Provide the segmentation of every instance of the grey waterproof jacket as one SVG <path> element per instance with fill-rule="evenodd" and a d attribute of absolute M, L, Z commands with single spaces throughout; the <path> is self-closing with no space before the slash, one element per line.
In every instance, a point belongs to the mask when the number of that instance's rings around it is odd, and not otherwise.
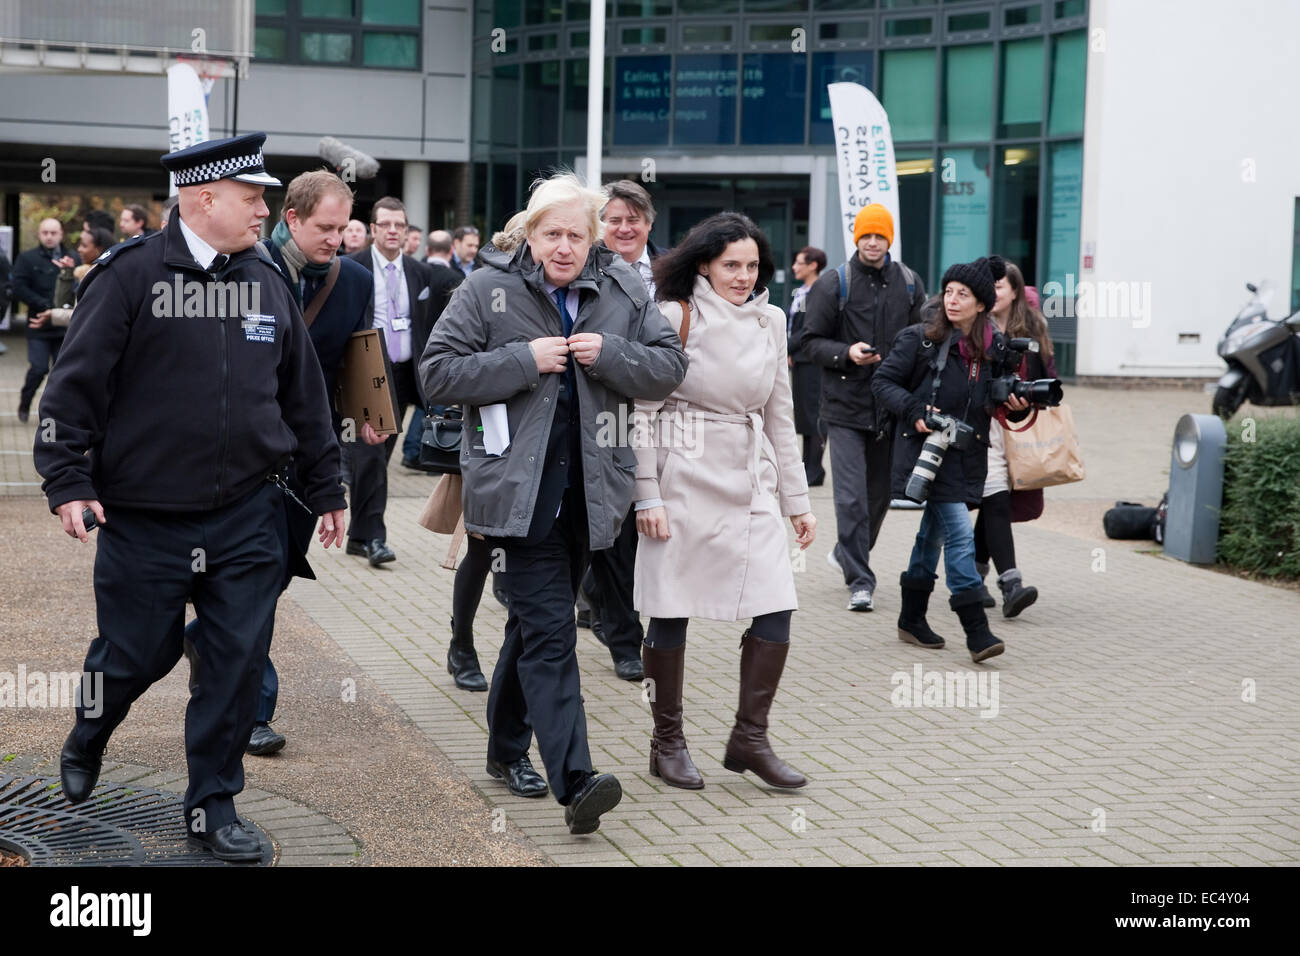
<path fill-rule="evenodd" d="M 489 244 L 479 252 L 479 265 L 457 289 L 430 336 L 418 370 L 429 403 L 465 405 L 464 437 L 461 446 L 464 521 L 467 531 L 498 537 L 527 537 L 537 499 L 550 429 L 563 375 L 539 374 L 529 341 L 539 337 L 563 335 L 557 303 L 545 292 L 543 268 L 534 262 L 526 241 L 504 251 Z M 665 399 L 685 377 L 687 362 L 679 337 L 649 298 L 635 269 L 609 250 L 593 245 L 581 275 L 570 285 L 580 291 L 580 305 L 572 331 L 602 334 L 602 350 L 593 366 L 575 365 L 581 425 L 582 468 L 592 551 L 612 546 L 632 501 L 636 461 L 631 442 L 635 399 Z M 510 445 L 501 456 L 486 455 L 479 408 L 496 403 L 506 404 Z"/>

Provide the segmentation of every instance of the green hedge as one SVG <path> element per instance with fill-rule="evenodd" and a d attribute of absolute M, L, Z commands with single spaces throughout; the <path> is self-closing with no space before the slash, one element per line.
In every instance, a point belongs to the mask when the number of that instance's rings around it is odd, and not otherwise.
<path fill-rule="evenodd" d="M 1293 418 L 1256 419 L 1255 442 L 1243 441 L 1243 423 L 1239 420 L 1228 426 L 1229 438 L 1225 459 L 1224 498 L 1221 514 L 1218 561 L 1264 577 L 1294 579 L 1300 577 L 1300 420 Z"/>

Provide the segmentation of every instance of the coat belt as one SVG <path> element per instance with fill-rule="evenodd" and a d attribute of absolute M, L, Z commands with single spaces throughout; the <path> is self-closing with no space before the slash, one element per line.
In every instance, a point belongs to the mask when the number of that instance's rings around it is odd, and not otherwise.
<path fill-rule="evenodd" d="M 692 417 L 706 421 L 747 426 L 749 430 L 748 470 L 750 475 L 752 492 L 758 492 L 760 488 L 759 478 L 764 420 L 761 413 L 757 411 L 731 414 L 717 412 L 701 408 L 684 401 L 677 400 L 664 403 L 663 409 L 671 411 L 681 416 L 683 422 L 690 421 Z"/>

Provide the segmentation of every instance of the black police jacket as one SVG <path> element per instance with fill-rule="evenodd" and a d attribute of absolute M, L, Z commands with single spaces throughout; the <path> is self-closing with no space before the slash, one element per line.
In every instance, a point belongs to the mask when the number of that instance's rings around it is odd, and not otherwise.
<path fill-rule="evenodd" d="M 192 258 L 176 215 L 165 231 L 125 242 L 106 252 L 83 282 L 79 303 L 42 398 L 34 454 L 51 510 L 71 500 L 97 498 L 104 504 L 174 512 L 213 510 L 249 494 L 280 464 L 292 456 L 309 505 L 317 514 L 346 507 L 340 479 L 340 451 L 332 430 L 322 374 L 300 314 L 278 270 L 255 247 L 233 254 L 213 279 Z"/>
<path fill-rule="evenodd" d="M 971 365 L 963 358 L 956 343 L 951 348 L 941 376 L 936 406 L 941 412 L 968 423 L 975 433 L 967 449 L 949 446 L 929 492 L 929 500 L 937 502 L 959 502 L 977 506 L 982 499 L 987 470 L 990 420 L 996 409 L 989 396 L 989 383 L 995 375 L 1008 373 L 1019 364 L 1019 356 L 1012 356 L 997 338 L 989 353 L 972 375 Z M 891 478 L 892 494 L 901 498 L 928 434 L 917 432 L 914 422 L 925 417 L 926 405 L 930 403 L 940 344 L 926 340 L 922 323 L 904 328 L 894 341 L 888 358 L 879 365 L 871 385 L 877 401 L 896 417 Z M 1007 420 L 1018 423 L 1029 415 L 1030 411 L 1007 412 Z"/>
<path fill-rule="evenodd" d="M 872 379 L 880 365 L 857 365 L 848 357 L 849 346 L 861 340 L 878 349 L 884 360 L 897 334 L 905 327 L 920 320 L 920 309 L 926 298 L 919 275 L 914 278 L 912 293 L 908 293 L 906 272 L 899 263 L 891 259 L 879 270 L 864 265 L 856 254 L 849 259 L 848 296 L 842 313 L 839 308 L 840 298 L 838 268 L 827 269 L 808 292 L 801 335 L 798 342 L 798 359 L 822 366 L 820 420 L 825 423 L 866 430 L 888 429 L 887 417 L 878 410 L 872 392 Z"/>

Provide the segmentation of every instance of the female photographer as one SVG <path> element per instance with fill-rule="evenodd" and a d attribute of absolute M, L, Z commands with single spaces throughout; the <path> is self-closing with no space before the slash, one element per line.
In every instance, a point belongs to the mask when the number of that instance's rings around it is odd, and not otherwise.
<path fill-rule="evenodd" d="M 994 607 L 996 603 L 983 584 L 991 558 L 999 573 L 997 581 L 1003 597 L 1002 613 L 1005 618 L 1013 618 L 1037 600 L 1037 588 L 1024 586 L 1017 564 L 1011 525 L 1015 521 L 1029 521 L 1039 516 L 1043 509 L 1043 490 L 1014 491 L 1010 488 L 1005 450 L 1004 430 L 998 422 L 991 423 L 987 475 L 978 517 L 974 526 L 976 570 L 981 579 L 981 595 L 985 608 Z M 1013 338 L 1033 338 L 1038 344 L 1038 351 L 1025 352 L 1018 371 L 1020 379 L 1057 378 L 1052 346 L 1045 318 L 1028 303 L 1023 275 L 1017 266 L 994 255 L 988 260 L 995 279 L 996 302 L 991 314 L 998 330 Z"/>
<path fill-rule="evenodd" d="M 767 238 L 747 216 L 724 212 L 702 221 L 671 251 L 656 259 L 653 268 L 661 312 L 682 339 L 689 362 L 685 378 L 666 401 L 637 401 L 638 420 L 657 414 L 637 448 L 637 529 L 640 535 L 635 574 L 635 607 L 651 618 L 643 644 L 643 673 L 653 682 L 650 700 L 654 722 L 649 771 L 672 786 L 697 790 L 705 785 L 689 754 L 681 727 L 686 627 L 693 616 L 726 621 L 753 618 L 742 639 L 739 707 L 723 765 L 736 773 L 751 770 L 772 787 L 804 787 L 807 778 L 774 756 L 767 738 L 768 716 L 788 655 L 791 614 L 797 603 L 783 515 L 793 524 L 798 544 L 806 550 L 816 535 L 804 470 L 796 440 L 786 352 L 785 315 L 767 300 L 775 265 Z"/>
<path fill-rule="evenodd" d="M 988 435 L 994 408 L 990 405 L 989 384 L 1008 360 L 1001 342 L 995 343 L 988 316 L 996 302 L 994 279 L 984 258 L 950 267 L 942 278 L 942 305 L 924 322 L 900 331 L 887 358 L 879 365 L 871 386 L 875 398 L 897 416 L 892 476 L 894 496 L 903 497 L 928 436 L 937 431 L 954 437 L 933 473 L 908 569 L 901 575 L 902 609 L 899 620 L 899 639 L 926 648 L 942 649 L 945 640 L 930 629 L 925 616 L 942 547 L 946 563 L 946 582 L 951 593 L 950 604 L 961 620 L 971 657 L 976 663 L 1002 653 L 1006 645 L 990 632 L 981 595 L 981 583 L 975 568 L 973 531 L 968 509 L 981 502 L 986 474 Z M 1004 403 L 1011 420 L 1024 419 L 1029 404 L 1013 395 Z"/>

